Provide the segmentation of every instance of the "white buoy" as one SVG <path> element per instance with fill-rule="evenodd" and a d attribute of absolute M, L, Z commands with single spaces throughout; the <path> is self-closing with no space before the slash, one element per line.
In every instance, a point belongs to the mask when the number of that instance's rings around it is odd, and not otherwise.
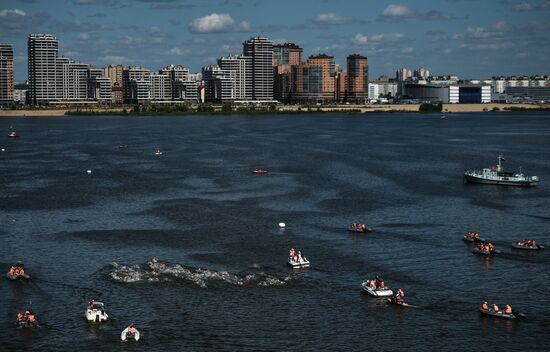
<path fill-rule="evenodd" d="M 285 228 L 286 226 L 287 225 L 283 222 L 280 222 L 279 225 L 280 228 Z"/>
<path fill-rule="evenodd" d="M 92 170 L 87 170 L 87 174 L 91 174 L 92 172 Z"/>
<path fill-rule="evenodd" d="M 5 149 L 3 148 L 0 150 L 3 152 L 5 152 Z"/>

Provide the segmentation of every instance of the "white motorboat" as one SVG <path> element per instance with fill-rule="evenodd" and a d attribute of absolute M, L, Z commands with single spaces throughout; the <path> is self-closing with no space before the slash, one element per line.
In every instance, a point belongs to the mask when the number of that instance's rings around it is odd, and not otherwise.
<path fill-rule="evenodd" d="M 136 329 L 135 333 L 132 333 L 134 334 L 128 332 L 129 328 L 130 327 L 128 327 L 121 332 L 121 340 L 123 341 L 132 340 L 139 341 L 140 337 L 140 334 L 138 330 Z"/>
<path fill-rule="evenodd" d="M 92 306 L 87 308 L 85 314 L 88 321 L 88 322 L 92 322 L 99 323 L 107 321 L 109 315 L 105 312 L 104 308 L 104 304 L 101 302 L 94 302 Z"/>
<path fill-rule="evenodd" d="M 156 149 L 158 150 L 155 150 L 154 155 L 159 156 L 163 154 L 161 150 L 160 149 Z"/>
<path fill-rule="evenodd" d="M 364 281 L 361 286 L 363 290 L 364 291 L 369 294 L 375 297 L 385 297 L 393 295 L 393 291 L 389 288 L 379 288 L 381 287 L 375 288 L 371 288 L 368 281 Z"/>
<path fill-rule="evenodd" d="M 287 263 L 287 264 L 293 268 L 306 268 L 310 266 L 310 262 L 304 257 L 301 258 L 296 261 L 289 257 Z"/>

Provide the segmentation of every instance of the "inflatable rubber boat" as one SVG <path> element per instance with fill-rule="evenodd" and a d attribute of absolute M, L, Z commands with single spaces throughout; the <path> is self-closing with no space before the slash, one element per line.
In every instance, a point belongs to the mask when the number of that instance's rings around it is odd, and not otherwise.
<path fill-rule="evenodd" d="M 385 297 L 393 295 L 393 291 L 389 288 L 371 288 L 368 283 L 368 281 L 364 281 L 361 286 L 363 290 L 364 291 L 369 294 L 375 297 Z"/>
<path fill-rule="evenodd" d="M 125 328 L 121 333 L 121 340 L 123 341 L 132 340 L 139 341 L 140 337 L 140 335 L 139 331 L 135 330 L 137 331 L 133 334 L 130 334 L 128 331 L 129 328 Z"/>
<path fill-rule="evenodd" d="M 509 314 L 501 311 L 497 312 L 491 309 L 488 309 L 486 310 L 480 307 L 479 310 L 482 315 L 490 316 L 507 319 L 514 319 L 518 317 L 513 313 L 511 313 Z"/>
<path fill-rule="evenodd" d="M 310 262 L 307 260 L 308 259 L 304 257 L 297 261 L 292 260 L 292 258 L 289 258 L 287 262 L 288 265 L 293 268 L 306 268 L 310 266 Z"/>
<path fill-rule="evenodd" d="M 480 237 L 476 238 L 466 237 L 466 235 L 464 235 L 462 239 L 464 239 L 462 240 L 469 243 L 480 242 L 485 242 L 485 239 L 484 239 Z"/>
<path fill-rule="evenodd" d="M 372 232 L 374 230 L 371 228 L 367 227 L 363 228 L 350 226 L 347 230 L 351 232 L 366 233 Z"/>
<path fill-rule="evenodd" d="M 8 273 L 7 275 L 6 273 L 6 278 L 11 281 L 24 280 L 30 280 L 31 276 L 26 274 L 24 275 L 11 275 Z"/>
<path fill-rule="evenodd" d="M 88 307 L 86 310 L 85 315 L 88 322 L 92 322 L 99 323 L 107 321 L 109 315 L 105 312 L 104 308 L 104 304 L 101 302 L 94 302 L 92 307 Z"/>
<path fill-rule="evenodd" d="M 494 249 L 488 252 L 481 250 L 478 248 L 474 248 L 472 252 L 475 254 L 477 254 L 487 256 L 494 254 L 497 254 L 502 253 L 498 250 Z"/>
<path fill-rule="evenodd" d="M 526 250 L 537 250 L 544 249 L 544 246 L 538 244 L 533 246 L 531 245 L 525 245 L 527 244 L 522 245 L 517 243 L 513 243 L 512 246 L 512 248 Z"/>
<path fill-rule="evenodd" d="M 393 297 L 389 298 L 387 298 L 387 302 L 388 304 L 392 304 L 404 307 L 413 307 L 413 306 L 402 300 L 397 300 Z"/>

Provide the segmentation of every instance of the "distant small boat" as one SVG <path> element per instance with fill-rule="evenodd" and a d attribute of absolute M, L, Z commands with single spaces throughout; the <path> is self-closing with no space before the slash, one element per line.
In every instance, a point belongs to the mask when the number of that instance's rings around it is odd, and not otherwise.
<path fill-rule="evenodd" d="M 13 131 L 8 134 L 8 138 L 19 138 L 20 136 L 14 131 Z"/>
<path fill-rule="evenodd" d="M 267 169 L 257 168 L 250 171 L 254 174 L 267 174 L 268 172 L 268 170 Z"/>
<path fill-rule="evenodd" d="M 527 250 L 538 250 L 546 248 L 543 245 L 530 243 L 528 241 L 524 240 L 525 241 L 519 241 L 512 244 L 512 248 L 516 249 Z"/>
<path fill-rule="evenodd" d="M 494 310 L 490 309 L 488 309 L 486 310 L 480 307 L 479 310 L 482 315 L 484 315 L 501 318 L 508 319 L 513 319 L 517 318 L 517 315 L 513 313 L 506 313 L 501 311 L 495 312 Z"/>
<path fill-rule="evenodd" d="M 154 156 L 155 155 L 159 156 L 163 154 L 161 150 L 159 149 L 158 149 L 154 152 Z"/>
<path fill-rule="evenodd" d="M 121 149 L 125 149 L 129 146 L 125 145 L 119 145 L 119 147 L 117 148 Z"/>
<path fill-rule="evenodd" d="M 440 115 L 442 116 L 439 118 L 444 119 L 447 117 L 445 115 Z"/>

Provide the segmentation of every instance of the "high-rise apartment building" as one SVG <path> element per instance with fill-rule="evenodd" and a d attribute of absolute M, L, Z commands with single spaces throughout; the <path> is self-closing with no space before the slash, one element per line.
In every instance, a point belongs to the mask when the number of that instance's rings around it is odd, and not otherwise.
<path fill-rule="evenodd" d="M 284 44 L 277 44 L 273 45 L 273 66 L 288 64 L 291 65 L 300 65 L 303 61 L 303 50 L 304 49 L 293 43 L 286 43 Z"/>
<path fill-rule="evenodd" d="M 189 81 L 190 70 L 182 65 L 169 65 L 159 70 L 159 74 L 166 76 L 166 85 L 165 98 L 168 100 L 179 100 L 180 92 L 181 82 L 185 82 Z"/>
<path fill-rule="evenodd" d="M 399 69 L 396 73 L 396 80 L 401 82 L 407 80 L 407 79 L 412 77 L 412 71 L 406 68 L 401 68 L 403 69 Z"/>
<path fill-rule="evenodd" d="M 368 83 L 369 77 L 367 57 L 357 54 L 347 56 L 347 97 L 348 101 L 363 102 L 368 98 Z"/>
<path fill-rule="evenodd" d="M 252 100 L 273 101 L 273 44 L 269 39 L 261 37 L 255 37 L 248 40 L 243 43 L 243 52 L 244 56 L 249 56 L 252 60 Z"/>
<path fill-rule="evenodd" d="M 122 87 L 123 81 L 123 72 L 124 68 L 123 65 L 113 65 L 113 64 L 106 67 L 103 70 L 103 75 L 104 77 L 108 77 L 111 81 L 111 86 L 115 86 L 117 82 L 119 84 L 116 86 Z"/>
<path fill-rule="evenodd" d="M 213 65 L 202 68 L 202 75 L 205 86 L 205 101 L 217 103 L 234 102 L 236 96 L 235 91 L 235 71 L 229 70 L 222 70 L 218 65 Z"/>
<path fill-rule="evenodd" d="M 429 77 L 430 75 L 430 71 L 426 68 L 419 68 L 415 70 L 413 76 L 416 78 L 421 79 L 425 79 Z"/>
<path fill-rule="evenodd" d="M 50 34 L 31 34 L 28 38 L 28 77 L 29 89 L 28 91 L 30 104 L 38 105 L 61 99 L 63 86 L 62 79 L 62 73 L 57 64 L 59 45 L 57 38 Z"/>
<path fill-rule="evenodd" d="M 253 86 L 252 67 L 252 57 L 241 55 L 232 55 L 234 56 L 223 57 L 218 60 L 218 65 L 221 70 L 234 72 L 231 76 L 235 76 L 235 100 L 247 101 L 253 99 L 252 90 Z"/>
<path fill-rule="evenodd" d="M 8 104 L 14 102 L 14 60 L 13 49 L 12 45 L 8 44 L 0 44 L 0 104 Z"/>
<path fill-rule="evenodd" d="M 139 67 L 128 67 L 123 70 L 123 83 L 122 83 L 124 102 L 127 103 L 135 103 L 141 101 L 150 99 L 150 83 L 148 78 L 152 73 L 150 70 Z"/>
<path fill-rule="evenodd" d="M 294 85 L 293 101 L 309 103 L 313 102 L 318 103 L 333 102 L 335 98 L 335 92 L 336 86 L 335 82 L 336 70 L 334 57 L 323 54 L 314 56 L 310 56 L 306 62 L 297 66 L 293 66 L 292 71 L 292 78 Z"/>

